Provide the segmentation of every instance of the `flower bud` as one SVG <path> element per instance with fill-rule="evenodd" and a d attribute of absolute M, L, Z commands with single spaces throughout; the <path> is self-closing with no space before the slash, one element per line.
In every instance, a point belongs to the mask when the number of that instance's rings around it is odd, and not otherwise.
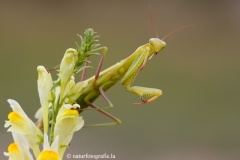
<path fill-rule="evenodd" d="M 83 82 L 79 82 L 72 87 L 68 93 L 66 97 L 67 97 L 68 101 L 65 103 L 71 104 L 75 102 L 79 97 L 82 93 L 83 90 L 87 87 L 88 83 L 87 81 L 81 81 Z"/>
<path fill-rule="evenodd" d="M 48 115 L 49 101 L 52 99 L 51 94 L 51 89 L 53 86 L 52 78 L 50 73 L 42 66 L 38 66 L 37 68 L 38 74 L 38 89 L 41 105 L 41 106 L 43 110 L 43 114 L 44 132 L 47 133 L 48 131 L 48 125 L 49 127 L 48 120 Z"/>
<path fill-rule="evenodd" d="M 59 75 L 61 84 L 60 95 L 60 101 L 61 103 L 63 96 L 64 98 L 64 91 L 68 82 L 70 78 L 73 74 L 74 68 L 76 63 L 78 59 L 78 54 L 76 50 L 74 49 L 68 49 L 65 53 L 65 54 L 62 60 L 60 67 L 60 71 Z"/>

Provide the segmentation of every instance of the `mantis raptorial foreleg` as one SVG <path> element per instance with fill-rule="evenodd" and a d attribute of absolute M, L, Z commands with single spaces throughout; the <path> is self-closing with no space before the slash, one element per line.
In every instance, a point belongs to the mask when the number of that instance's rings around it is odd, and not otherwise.
<path fill-rule="evenodd" d="M 137 76 L 139 72 L 140 71 L 144 68 L 148 59 L 148 55 L 150 53 L 147 53 L 147 55 L 145 57 L 143 62 L 141 66 L 138 70 L 134 76 L 134 77 L 131 83 L 132 85 L 134 83 L 135 79 Z"/>
<path fill-rule="evenodd" d="M 153 101 L 162 95 L 162 91 L 158 89 L 153 88 L 149 88 L 136 86 L 130 86 L 134 81 L 137 75 L 144 67 L 148 59 L 149 51 L 150 53 L 150 48 L 148 47 L 143 47 L 143 49 L 139 51 L 140 52 L 136 57 L 131 65 L 129 69 L 125 75 L 122 81 L 122 83 L 128 91 L 136 94 L 141 98 L 142 102 L 136 103 L 134 103 L 134 105 L 145 104 L 149 103 Z M 145 98 L 151 98 L 147 100 L 142 99 Z"/>
<path fill-rule="evenodd" d="M 162 95 L 162 91 L 158 89 L 153 88 L 149 88 L 137 86 L 133 86 L 129 88 L 129 91 L 136 94 L 141 97 L 142 102 L 136 103 L 133 104 L 135 105 L 146 104 L 151 102 L 155 100 L 161 96 Z M 147 100 L 142 99 L 145 98 L 151 98 Z"/>

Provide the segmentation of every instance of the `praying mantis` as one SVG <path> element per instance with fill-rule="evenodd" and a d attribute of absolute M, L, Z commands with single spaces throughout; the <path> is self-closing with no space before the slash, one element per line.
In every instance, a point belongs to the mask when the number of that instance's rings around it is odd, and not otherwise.
<path fill-rule="evenodd" d="M 104 53 L 101 58 L 95 76 L 92 77 L 86 80 L 88 82 L 88 86 L 83 90 L 81 96 L 77 99 L 76 103 L 80 104 L 81 109 L 87 108 L 89 106 L 96 109 L 116 122 L 114 123 L 96 124 L 90 126 L 108 126 L 120 124 L 122 121 L 103 110 L 111 108 L 114 106 L 113 105 L 104 92 L 113 86 L 123 77 L 121 82 L 125 87 L 128 92 L 134 93 L 141 97 L 142 102 L 137 103 L 133 103 L 136 105 L 143 104 L 147 104 L 157 99 L 162 95 L 162 91 L 158 89 L 135 86 L 131 86 L 135 79 L 138 73 L 143 69 L 146 64 L 147 60 L 151 58 L 153 55 L 157 55 L 166 45 L 164 41 L 157 38 L 151 38 L 148 43 L 144 45 L 139 47 L 132 55 L 101 72 L 100 72 L 106 51 L 106 48 L 104 48 Z M 110 107 L 100 108 L 91 102 L 97 99 L 101 94 Z M 151 98 L 147 100 L 143 100 L 143 98 Z"/>
<path fill-rule="evenodd" d="M 134 105 L 147 104 L 152 102 L 158 98 L 162 95 L 162 91 L 158 89 L 136 86 L 131 86 L 139 72 L 144 68 L 148 60 L 152 58 L 153 56 L 158 54 L 162 49 L 166 47 L 166 43 L 163 41 L 166 37 L 175 32 L 179 30 L 192 25 L 188 25 L 178 29 L 165 36 L 162 40 L 158 38 L 150 38 L 149 43 L 146 44 L 139 47 L 133 54 L 101 72 L 100 72 L 105 55 L 106 55 L 107 49 L 106 47 L 102 47 L 98 49 L 104 50 L 100 60 L 95 76 L 92 77 L 86 80 L 88 84 L 86 88 L 84 88 L 80 96 L 76 101 L 76 103 L 80 104 L 81 108 L 79 112 L 89 109 L 88 106 L 90 106 L 92 110 L 96 110 L 101 113 L 108 117 L 114 121 L 114 123 L 107 123 L 101 124 L 87 125 L 84 127 L 103 126 L 108 126 L 117 125 L 122 122 L 117 118 L 105 111 L 105 110 L 113 107 L 113 105 L 107 96 L 105 92 L 113 86 L 122 78 L 121 82 L 125 87 L 126 90 L 139 96 L 142 101 L 138 103 L 134 103 Z M 101 94 L 109 105 L 108 107 L 101 108 L 94 104 L 93 103 Z M 86 69 L 84 69 L 81 80 L 83 81 L 85 78 Z"/>

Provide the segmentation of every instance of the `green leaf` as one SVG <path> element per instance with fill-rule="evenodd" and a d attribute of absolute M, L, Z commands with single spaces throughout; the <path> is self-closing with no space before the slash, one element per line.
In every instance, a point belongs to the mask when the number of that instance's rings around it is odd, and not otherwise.
<path fill-rule="evenodd" d="M 86 68 L 93 68 L 90 66 L 84 66 L 80 68 L 75 72 L 78 73 L 82 71 Z"/>

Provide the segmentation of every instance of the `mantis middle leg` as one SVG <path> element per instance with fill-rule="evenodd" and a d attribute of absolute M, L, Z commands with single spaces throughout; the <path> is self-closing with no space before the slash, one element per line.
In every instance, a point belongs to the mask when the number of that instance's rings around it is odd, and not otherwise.
<path fill-rule="evenodd" d="M 86 125 L 83 127 L 88 127 L 105 126 L 111 126 L 121 124 L 121 120 L 120 120 L 114 116 L 110 114 L 105 111 L 104 110 L 104 109 L 108 109 L 113 108 L 113 105 L 105 93 L 103 89 L 104 87 L 104 85 L 110 85 L 111 82 L 109 82 L 104 84 L 98 88 L 99 92 L 107 102 L 109 105 L 109 107 L 101 108 L 100 108 L 94 104 L 90 102 L 90 99 L 97 94 L 99 94 L 96 92 L 90 93 L 86 96 L 84 100 L 86 104 L 92 108 L 91 110 L 96 110 L 104 115 L 108 117 L 114 121 L 116 122 L 110 123 L 96 124 L 90 125 Z M 102 54 L 97 70 L 95 76 L 94 85 L 96 85 L 100 72 L 104 58 L 105 54 Z M 82 79 L 80 80 L 84 80 L 86 72 L 86 70 L 85 70 L 82 76 Z M 86 109 L 82 109 L 85 110 L 89 110 L 88 108 Z"/>
<path fill-rule="evenodd" d="M 110 81 L 105 83 L 98 87 L 97 85 L 97 81 L 99 77 L 100 72 L 104 58 L 104 54 L 102 54 L 97 70 L 95 75 L 95 79 L 93 83 L 94 84 L 92 85 L 98 89 L 98 91 L 90 93 L 84 98 L 85 103 L 92 107 L 93 108 L 91 109 L 83 109 L 86 110 L 101 110 L 99 109 L 103 110 L 113 108 L 113 105 L 107 96 L 103 89 L 104 88 L 106 87 L 104 86 L 112 85 L 112 83 L 115 83 Z M 98 94 L 100 93 L 109 105 L 109 107 L 100 108 L 98 107 L 93 107 L 94 106 L 90 101 L 91 97 L 92 98 Z"/>

